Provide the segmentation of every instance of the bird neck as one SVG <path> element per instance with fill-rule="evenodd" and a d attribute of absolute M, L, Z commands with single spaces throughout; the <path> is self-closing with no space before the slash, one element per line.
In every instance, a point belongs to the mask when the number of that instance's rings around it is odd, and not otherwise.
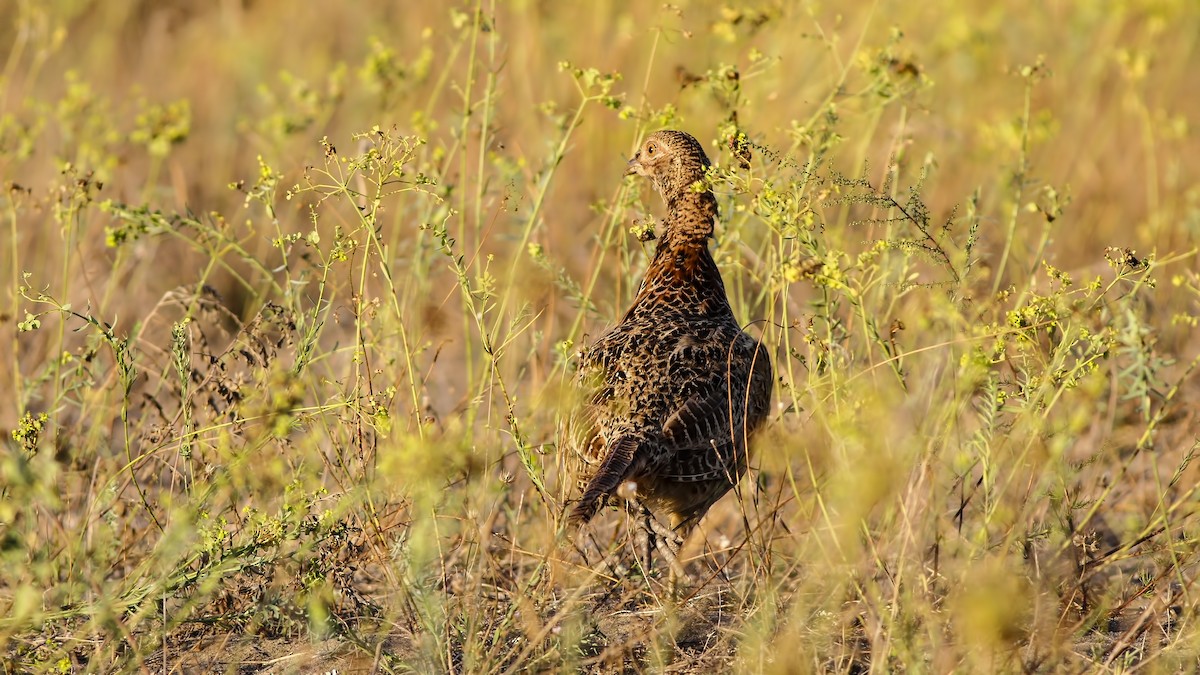
<path fill-rule="evenodd" d="M 663 234 L 659 247 L 669 247 L 698 244 L 702 247 L 707 247 L 707 240 L 713 236 L 715 220 L 718 214 L 717 204 L 712 191 L 694 192 L 687 190 L 681 190 L 666 196 L 667 210 Z"/>
<path fill-rule="evenodd" d="M 668 201 L 668 214 L 663 232 L 638 293 L 624 320 L 629 320 L 646 312 L 682 312 L 690 316 L 732 317 L 719 270 L 708 248 L 708 239 L 712 236 L 717 210 L 716 201 L 711 192 L 688 192 Z"/>

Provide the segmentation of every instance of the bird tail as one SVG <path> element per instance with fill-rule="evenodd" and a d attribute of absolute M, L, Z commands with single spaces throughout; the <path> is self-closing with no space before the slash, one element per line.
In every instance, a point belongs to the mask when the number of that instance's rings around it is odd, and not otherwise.
<path fill-rule="evenodd" d="M 635 436 L 626 435 L 617 438 L 610 446 L 606 456 L 596 473 L 589 481 L 580 500 L 573 509 L 570 515 L 570 521 L 579 524 L 587 523 L 601 507 L 605 498 L 613 493 L 629 473 L 639 442 Z"/>

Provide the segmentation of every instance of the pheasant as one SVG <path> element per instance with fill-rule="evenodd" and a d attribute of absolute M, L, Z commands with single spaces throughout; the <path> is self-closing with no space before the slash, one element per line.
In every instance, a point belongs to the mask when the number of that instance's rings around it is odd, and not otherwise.
<path fill-rule="evenodd" d="M 653 531 L 681 542 L 716 501 L 732 488 L 747 470 L 748 439 L 766 421 L 774 382 L 771 363 L 764 347 L 744 332 L 732 313 L 720 273 L 708 247 L 717 214 L 717 202 L 705 179 L 709 161 L 700 143 L 686 132 L 666 130 L 652 133 L 629 162 L 627 173 L 648 177 L 667 205 L 667 215 L 653 258 L 632 304 L 618 324 L 595 341 L 581 356 L 579 379 L 592 395 L 582 411 L 581 452 L 594 469 L 569 517 L 578 524 L 587 523 L 620 490 L 652 511 L 666 514 L 671 531 Z M 657 521 L 647 512 L 647 536 Z"/>

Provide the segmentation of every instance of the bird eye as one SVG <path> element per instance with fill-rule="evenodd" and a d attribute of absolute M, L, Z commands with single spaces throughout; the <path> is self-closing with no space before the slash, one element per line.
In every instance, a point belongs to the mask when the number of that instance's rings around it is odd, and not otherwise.
<path fill-rule="evenodd" d="M 656 144 L 651 143 L 646 146 L 646 152 L 648 155 L 652 155 L 656 152 L 657 148 Z"/>

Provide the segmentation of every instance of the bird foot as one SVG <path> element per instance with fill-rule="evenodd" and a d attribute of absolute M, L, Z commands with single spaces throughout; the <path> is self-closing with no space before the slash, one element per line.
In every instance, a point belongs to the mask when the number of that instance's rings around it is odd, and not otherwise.
<path fill-rule="evenodd" d="M 690 582 L 690 578 L 678 557 L 684 541 L 678 532 L 658 520 L 647 508 L 643 506 L 641 525 L 647 537 L 647 561 L 653 551 L 657 551 L 667 563 L 669 568 L 668 583 L 668 592 L 673 598 L 677 593 L 680 582 Z"/>

